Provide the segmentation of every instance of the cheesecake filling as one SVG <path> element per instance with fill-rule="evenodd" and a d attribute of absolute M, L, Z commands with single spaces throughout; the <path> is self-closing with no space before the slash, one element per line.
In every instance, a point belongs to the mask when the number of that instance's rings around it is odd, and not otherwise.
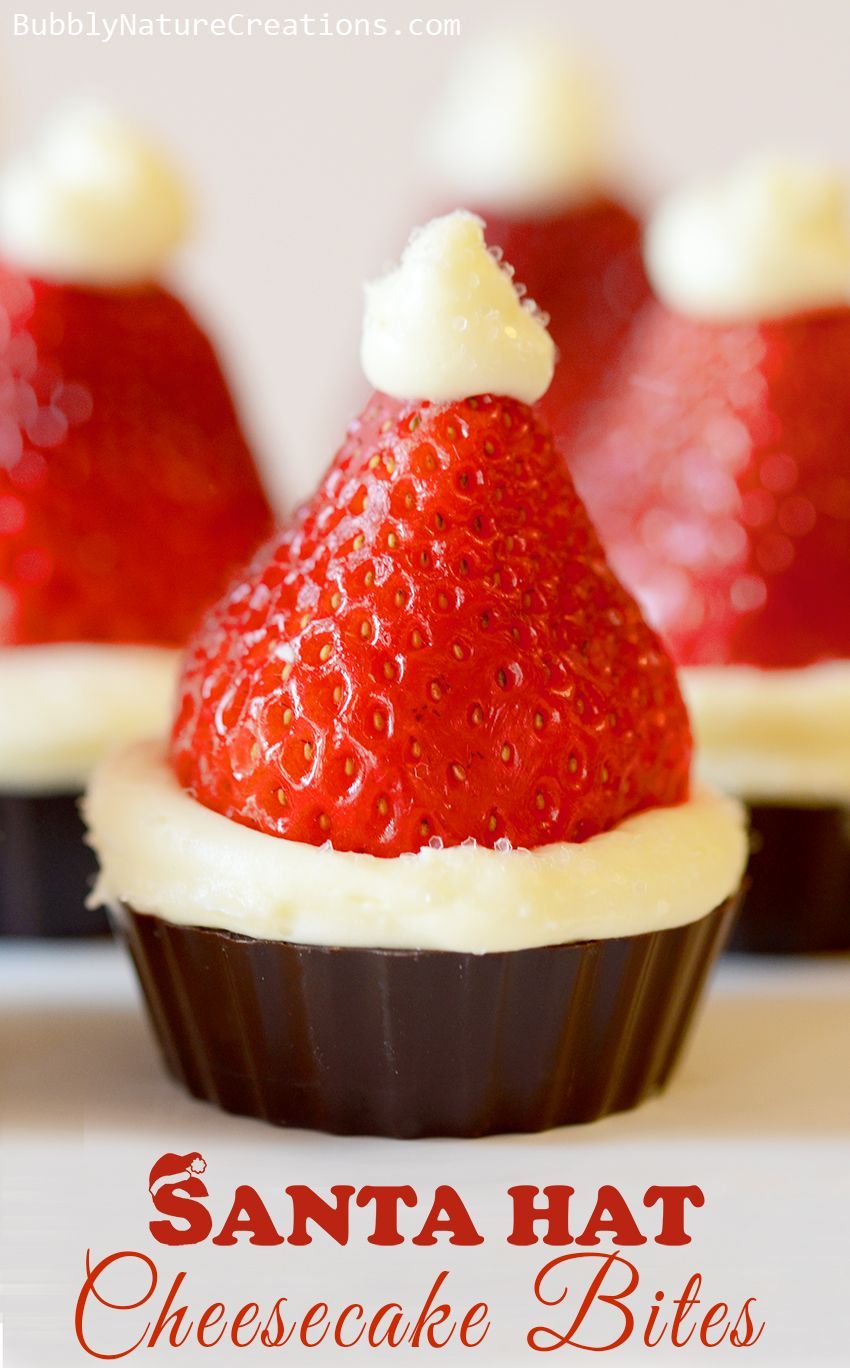
<path fill-rule="evenodd" d="M 147 740 L 112 753 L 96 769 L 83 808 L 101 869 L 93 903 L 121 903 L 177 924 L 212 928 L 252 937 L 308 944 L 485 953 L 632 935 L 688 924 L 711 912 L 738 888 L 747 858 L 746 819 L 740 803 L 701 788 L 680 806 L 648 810 L 583 843 L 560 843 L 529 850 L 478 847 L 428 848 L 392 860 L 289 841 L 237 823 L 199 804 L 180 787 L 160 742 Z"/>
<path fill-rule="evenodd" d="M 96 762 L 112 746 L 163 730 L 168 725 L 173 705 L 180 654 L 176 649 L 125 645 L 75 643 L 15 646 L 0 649 L 0 792 L 23 794 L 81 792 Z"/>
<path fill-rule="evenodd" d="M 762 801 L 801 806 L 850 805 L 850 661 L 831 661 L 802 668 L 766 670 L 750 666 L 703 666 L 682 668 L 680 677 L 696 738 L 696 771 L 700 779 L 753 802 Z"/>

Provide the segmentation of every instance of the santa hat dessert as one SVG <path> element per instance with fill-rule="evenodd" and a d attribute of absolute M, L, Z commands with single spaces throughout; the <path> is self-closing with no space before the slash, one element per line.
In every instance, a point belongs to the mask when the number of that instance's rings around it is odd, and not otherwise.
<path fill-rule="evenodd" d="M 99 924 L 83 907 L 91 856 L 83 847 L 76 801 L 93 763 L 110 744 L 161 729 L 169 716 L 179 647 L 238 562 L 272 527 L 272 517 L 214 349 L 183 304 L 159 283 L 160 271 L 184 232 L 188 210 L 180 180 L 162 156 L 141 134 L 99 107 L 72 109 L 48 129 L 40 145 L 7 168 L 0 184 L 0 795 L 0 932 L 71 933 Z"/>
<path fill-rule="evenodd" d="M 617 172 L 611 112 L 598 74 L 562 35 L 527 29 L 502 32 L 469 47 L 456 68 L 426 132 L 425 151 L 437 186 L 481 215 L 486 223 L 488 241 L 500 248 L 522 285 L 548 317 L 548 329 L 563 360 L 540 404 L 557 438 L 572 432 L 585 404 L 593 399 L 624 339 L 630 320 L 648 290 L 640 250 L 640 223 L 616 190 Z"/>
<path fill-rule="evenodd" d="M 552 380 L 554 348 L 542 322 L 486 247 L 480 219 L 461 212 L 433 221 L 411 239 L 399 269 L 368 288 L 362 360 L 376 393 L 353 424 L 317 493 L 255 557 L 197 629 L 185 657 L 171 739 L 125 747 L 100 765 L 87 792 L 86 813 L 102 867 L 98 895 L 112 905 L 135 958 L 169 1067 L 200 1097 L 283 1124 L 407 1136 L 539 1129 L 636 1105 L 666 1082 L 734 905 L 747 849 L 741 806 L 690 784 L 691 733 L 672 662 L 609 565 L 536 402 Z"/>
<path fill-rule="evenodd" d="M 597 519 L 615 567 L 639 598 L 678 660 L 695 719 L 701 772 L 750 801 L 756 837 L 750 894 L 736 934 L 739 947 L 779 952 L 850 949 L 850 248 L 848 179 L 831 168 L 795 160 L 766 159 L 704 184 L 686 187 L 661 204 L 647 231 L 647 263 L 657 297 L 641 311 L 606 396 L 569 451 L 576 482 Z"/>

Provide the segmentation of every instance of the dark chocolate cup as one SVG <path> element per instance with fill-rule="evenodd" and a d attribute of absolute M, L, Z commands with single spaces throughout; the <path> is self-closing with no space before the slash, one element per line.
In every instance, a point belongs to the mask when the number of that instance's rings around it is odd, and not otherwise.
<path fill-rule="evenodd" d="M 85 829 L 78 809 L 79 795 L 27 795 L 1 794 L 0 799 L 0 936 L 77 937 L 104 933 L 108 928 L 103 912 L 84 907 L 98 868 L 96 858 L 84 841 Z"/>
<path fill-rule="evenodd" d="M 753 953 L 798 954 L 850 951 L 850 807 L 837 805 L 813 807 L 754 804 L 750 805 L 752 851 L 748 890 L 730 940 L 730 950 Z"/>
<path fill-rule="evenodd" d="M 168 1069 L 195 1095 L 230 1111 L 281 1124 L 345 1134 L 472 1137 L 501 1132 L 524 1132 L 588 1121 L 635 1106 L 664 1086 L 677 1060 L 707 973 L 726 937 L 738 899 L 734 898 L 689 926 L 616 939 L 489 954 L 322 947 L 243 937 L 222 931 L 179 926 L 122 906 L 114 910 L 115 922 L 129 944 Z"/>

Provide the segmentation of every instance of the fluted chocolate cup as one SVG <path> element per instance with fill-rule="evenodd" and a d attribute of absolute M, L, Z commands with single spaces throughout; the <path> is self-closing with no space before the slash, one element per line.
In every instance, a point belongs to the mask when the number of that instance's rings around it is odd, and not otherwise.
<path fill-rule="evenodd" d="M 709 970 L 727 936 L 738 900 L 732 896 L 707 915 L 685 926 L 617 938 L 485 954 L 302 945 L 177 924 L 119 905 L 113 909 L 115 924 L 128 943 L 168 1069 L 191 1093 L 226 1110 L 280 1124 L 346 1134 L 473 1137 L 502 1132 L 525 1132 L 588 1121 L 636 1106 L 665 1086 L 682 1049 Z"/>
<path fill-rule="evenodd" d="M 850 951 L 850 807 L 841 805 L 799 806 L 757 803 L 750 806 L 752 850 L 749 885 L 730 940 L 730 950 L 781 955 Z"/>
<path fill-rule="evenodd" d="M 0 936 L 75 937 L 106 933 L 108 926 L 102 909 L 92 910 L 85 905 L 96 875 L 97 859 L 84 841 L 85 830 L 79 810 L 79 796 L 71 794 L 35 795 L 7 793 L 0 795 Z"/>

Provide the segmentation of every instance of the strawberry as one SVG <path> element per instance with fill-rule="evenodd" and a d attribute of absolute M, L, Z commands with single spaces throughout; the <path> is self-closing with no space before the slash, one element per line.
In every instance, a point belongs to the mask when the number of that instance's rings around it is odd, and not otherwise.
<path fill-rule="evenodd" d="M 592 399 L 615 362 L 632 318 L 648 292 L 642 259 L 639 221 L 628 209 L 611 200 L 601 198 L 550 215 L 524 219 L 510 218 L 483 211 L 489 243 L 498 245 L 528 293 L 549 316 L 548 328 L 562 359 L 541 408 L 558 438 L 571 432 L 586 403 Z"/>
<path fill-rule="evenodd" d="M 576 438 L 569 454 L 577 485 L 597 521 L 616 570 L 637 594 L 683 664 L 740 663 L 766 667 L 794 667 L 832 658 L 850 658 L 850 441 L 850 309 L 755 325 L 717 326 L 690 321 L 653 302 L 643 309 L 605 398 Z"/>
<path fill-rule="evenodd" d="M 171 762 L 181 785 L 199 802 L 241 823 L 291 840 L 392 857 L 435 842 L 536 847 L 554 841 L 581 841 L 646 807 L 677 803 L 687 796 L 691 744 L 688 723 L 671 662 L 611 570 L 550 434 L 534 410 L 515 400 L 488 396 L 441 404 L 401 402 L 376 394 L 353 426 L 316 495 L 259 555 L 197 630 L 185 661 L 171 746 Z"/>
<path fill-rule="evenodd" d="M 229 573 L 271 529 L 272 519 L 220 368 L 209 341 L 176 297 L 155 286 L 131 290 L 98 291 L 27 281 L 3 269 L 0 279 L 0 385 L 0 645 L 70 641 L 182 644 L 202 609 L 221 592 Z"/>

